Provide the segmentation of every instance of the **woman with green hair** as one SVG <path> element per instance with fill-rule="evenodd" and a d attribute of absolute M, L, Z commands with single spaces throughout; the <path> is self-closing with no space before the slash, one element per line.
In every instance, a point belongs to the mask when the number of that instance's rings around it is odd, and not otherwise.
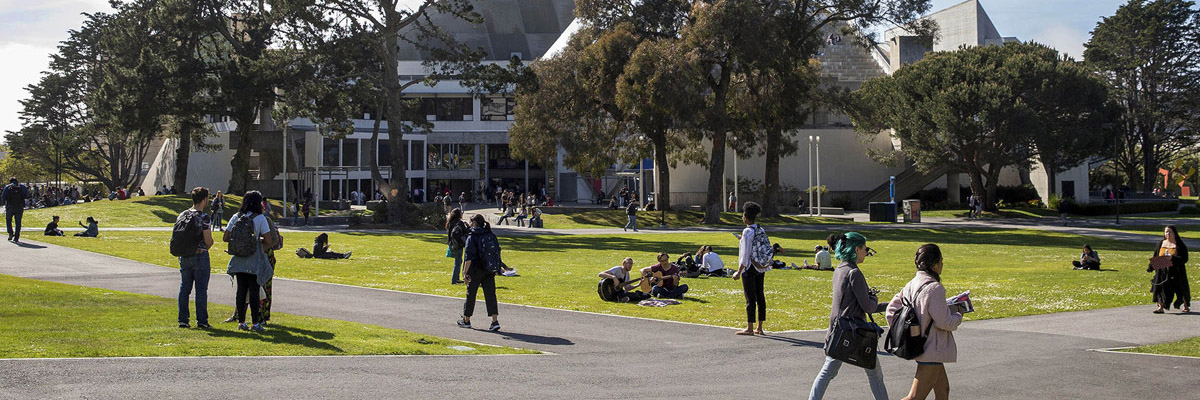
<path fill-rule="evenodd" d="M 870 288 L 858 266 L 865 261 L 866 257 L 873 252 L 866 244 L 867 239 L 856 231 L 830 236 L 827 241 L 840 263 L 834 272 L 832 286 L 833 292 L 830 321 L 830 333 L 834 323 L 839 317 L 846 316 L 865 320 L 867 312 L 876 313 L 885 311 L 889 303 L 879 303 L 876 292 Z M 836 377 L 843 362 L 827 356 L 820 372 L 817 376 L 810 391 L 810 400 L 822 399 L 830 381 Z M 875 369 L 865 369 L 873 396 L 877 400 L 888 399 L 881 366 L 877 363 Z M 825 341 L 828 349 L 829 335 Z"/>

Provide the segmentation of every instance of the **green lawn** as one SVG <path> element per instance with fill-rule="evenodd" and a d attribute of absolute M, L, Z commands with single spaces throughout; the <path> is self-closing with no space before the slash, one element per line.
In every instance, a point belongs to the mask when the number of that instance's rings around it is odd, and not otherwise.
<path fill-rule="evenodd" d="M 1200 336 L 1169 343 L 1145 346 L 1121 350 L 1119 351 L 1129 352 L 1155 354 L 1195 357 L 1200 357 Z"/>
<path fill-rule="evenodd" d="M 617 228 L 625 226 L 627 222 L 627 217 L 624 210 L 617 210 L 597 210 L 567 214 L 543 214 L 544 226 L 548 228 L 561 229 Z M 638 213 L 638 224 L 640 228 L 658 227 L 661 219 L 665 219 L 667 226 L 672 228 L 700 226 L 704 216 L 704 212 L 691 210 L 665 212 L 653 211 L 643 211 Z M 812 225 L 846 224 L 854 221 L 845 218 L 825 217 L 814 217 L 790 215 L 785 215 L 774 218 L 763 218 L 760 222 L 764 226 L 801 224 Z M 718 226 L 744 226 L 740 213 L 725 212 L 721 214 L 721 222 Z"/>
<path fill-rule="evenodd" d="M 479 345 L 371 325 L 278 313 L 272 313 L 272 322 L 265 333 L 238 331 L 235 324 L 219 323 L 223 317 L 232 313 L 232 307 L 210 303 L 209 311 L 214 327 L 210 330 L 178 328 L 176 322 L 176 300 L 172 299 L 41 281 L 0 275 L 0 348 L 0 358 L 99 357 L 169 356 L 354 355 L 536 354 L 534 351 Z M 454 350 L 448 346 L 465 346 L 474 349 L 469 351 Z"/>
<path fill-rule="evenodd" d="M 916 248 L 923 243 L 940 243 L 946 256 L 945 283 L 951 295 L 970 289 L 977 306 L 976 319 L 1114 307 L 1147 303 L 1146 245 L 1032 230 L 932 229 L 908 229 L 864 232 L 879 253 L 862 266 L 871 284 L 880 288 L 886 301 L 913 276 L 912 258 Z M 657 251 L 666 250 L 674 258 L 683 252 L 694 252 L 701 244 L 711 244 L 731 268 L 736 262 L 736 239 L 728 233 L 700 234 L 649 234 L 501 237 L 505 261 L 518 269 L 519 277 L 498 277 L 498 293 L 502 302 L 735 327 L 745 318 L 741 283 L 727 278 L 684 279 L 691 288 L 684 305 L 660 308 L 602 302 L 595 294 L 596 274 L 631 255 L 639 267 L 650 265 Z M 446 257 L 443 234 L 369 234 L 330 234 L 333 251 L 353 250 L 353 259 L 332 261 L 296 258 L 289 250 L 282 254 L 276 276 L 450 296 L 463 296 L 464 287 L 449 285 L 452 261 Z M 826 327 L 831 293 L 829 272 L 782 270 L 769 273 L 766 286 L 771 320 L 767 329 L 813 329 Z M 170 232 L 111 232 L 95 239 L 73 238 L 47 238 L 48 242 L 166 266 L 176 266 L 166 249 Z M 772 239 L 790 251 L 780 258 L 787 263 L 813 257 L 811 248 L 831 232 L 815 229 L 809 231 L 772 233 Z M 1085 242 L 1104 254 L 1106 272 L 1074 271 L 1069 265 Z M 313 235 L 287 234 L 287 249 L 310 245 Z M 229 256 L 214 251 L 213 268 L 219 272 Z"/>
<path fill-rule="evenodd" d="M 1052 210 L 1037 208 L 1014 208 L 1012 209 L 1001 209 L 995 212 L 989 211 L 983 212 L 982 218 L 1026 218 L 1057 217 L 1058 213 Z M 961 218 L 967 218 L 968 214 L 968 210 L 964 209 L 958 210 L 921 210 L 922 217 Z"/>
<path fill-rule="evenodd" d="M 180 195 L 139 196 L 128 200 L 102 200 L 86 203 L 39 209 L 25 210 L 23 217 L 23 225 L 27 227 L 43 227 L 52 220 L 52 216 L 56 215 L 60 216 L 60 227 L 67 228 L 78 226 L 77 222 L 84 221 L 90 216 L 98 220 L 101 231 L 105 228 L 128 227 L 160 227 L 173 225 L 179 213 L 192 206 L 190 196 Z M 241 198 L 237 196 L 227 196 L 225 218 L 232 216 L 240 206 Z"/>
<path fill-rule="evenodd" d="M 1118 228 L 1109 228 L 1112 230 L 1150 235 L 1162 236 L 1165 225 L 1124 225 Z M 1193 241 L 1200 240 L 1200 225 L 1176 225 L 1179 235 L 1186 241 Z M 1192 246 L 1196 246 L 1194 243 Z"/>

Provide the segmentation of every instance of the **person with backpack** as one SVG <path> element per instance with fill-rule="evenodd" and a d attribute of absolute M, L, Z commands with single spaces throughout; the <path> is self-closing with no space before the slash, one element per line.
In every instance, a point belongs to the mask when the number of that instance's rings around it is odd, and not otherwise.
<path fill-rule="evenodd" d="M 843 316 L 866 321 L 867 313 L 885 312 L 889 303 L 879 303 L 875 291 L 871 289 L 859 267 L 872 251 L 866 245 L 868 240 L 856 231 L 832 236 L 828 238 L 830 246 L 834 251 L 834 256 L 841 262 L 834 272 L 832 282 L 832 300 L 830 320 L 830 331 L 826 338 L 825 349 L 828 353 L 835 324 Z M 823 366 L 814 381 L 809 396 L 810 400 L 822 399 L 829 384 L 837 375 L 843 362 L 827 355 Z M 877 362 L 875 368 L 865 370 L 874 399 L 879 400 L 888 399 L 881 366 Z"/>
<path fill-rule="evenodd" d="M 487 313 L 493 319 L 488 331 L 496 332 L 500 330 L 500 325 L 498 321 L 498 305 L 495 289 L 495 275 L 501 271 L 503 263 L 501 256 L 501 249 L 497 239 L 486 220 L 482 214 L 477 214 L 471 218 L 472 225 L 465 243 L 464 262 L 462 270 L 463 278 L 467 285 L 467 292 L 462 315 L 457 324 L 461 328 L 471 328 L 471 321 L 476 301 L 476 297 L 479 287 L 483 288 Z"/>
<path fill-rule="evenodd" d="M 742 217 L 745 227 L 739 240 L 739 268 L 731 277 L 735 280 L 742 280 L 747 314 L 747 326 L 745 330 L 736 332 L 737 335 L 764 335 L 763 324 L 766 318 L 766 307 L 764 283 L 765 275 L 771 268 L 771 263 L 775 252 L 764 229 L 756 223 L 757 216 L 761 213 L 761 206 L 753 201 L 744 203 Z"/>
<path fill-rule="evenodd" d="M 628 205 L 626 207 L 626 211 L 628 222 L 622 230 L 627 231 L 632 228 L 634 232 L 638 232 L 637 227 L 637 220 L 638 204 L 636 199 L 634 199 L 629 201 Z"/>
<path fill-rule="evenodd" d="M 28 188 L 20 183 L 16 177 L 13 177 L 0 193 L 0 201 L 2 199 L 5 207 L 6 225 L 8 236 L 8 240 L 15 243 L 19 243 L 22 224 L 23 211 L 26 205 L 26 200 L 31 198 Z M 13 224 L 14 218 L 16 222 L 15 229 Z"/>
<path fill-rule="evenodd" d="M 263 202 L 264 198 L 259 191 L 250 191 L 244 195 L 241 209 L 231 219 L 223 235 L 223 241 L 229 244 L 228 251 L 232 256 L 228 264 L 227 273 L 236 279 L 237 285 L 235 300 L 235 310 L 240 330 L 265 331 L 260 306 L 261 302 L 259 288 L 274 276 L 266 251 L 275 246 L 275 239 L 271 233 L 270 224 L 264 214 Z M 248 328 L 245 322 L 246 308 L 251 304 L 255 305 L 250 308 L 253 326 Z"/>
<path fill-rule="evenodd" d="M 466 245 L 466 240 L 469 230 L 465 223 L 462 221 L 463 213 L 461 208 L 455 208 L 447 215 L 447 219 L 445 227 L 447 233 L 448 257 L 454 258 L 454 266 L 452 276 L 452 285 L 463 283 L 459 278 L 461 275 L 461 268 L 463 261 L 463 252 Z"/>
<path fill-rule="evenodd" d="M 183 328 L 190 328 L 189 321 L 190 314 L 189 305 L 189 298 L 193 289 L 195 289 L 196 313 L 197 328 L 210 329 L 207 310 L 207 293 L 211 270 L 209 250 L 213 245 L 210 216 L 205 212 L 209 204 L 209 190 L 202 187 L 195 187 L 191 193 L 193 206 L 179 214 L 174 226 L 170 243 L 170 253 L 179 259 L 181 278 L 181 284 L 178 296 L 178 327 Z"/>
<path fill-rule="evenodd" d="M 917 363 L 916 375 L 909 393 L 904 399 L 924 399 L 932 391 L 936 399 L 948 399 L 949 385 L 944 364 L 956 362 L 957 349 L 952 332 L 962 323 L 963 315 L 947 306 L 945 289 L 939 280 L 943 269 L 942 253 L 936 244 L 925 244 L 918 248 L 915 258 L 917 274 L 889 303 L 886 316 L 890 326 L 897 330 L 898 336 L 889 332 L 888 348 L 893 346 L 893 339 L 904 337 L 906 332 L 919 331 L 915 341 L 911 340 L 902 344 L 919 348 L 907 348 L 902 351 L 893 351 L 899 356 L 914 359 Z M 916 315 L 915 321 L 910 317 L 904 318 L 908 315 Z"/>

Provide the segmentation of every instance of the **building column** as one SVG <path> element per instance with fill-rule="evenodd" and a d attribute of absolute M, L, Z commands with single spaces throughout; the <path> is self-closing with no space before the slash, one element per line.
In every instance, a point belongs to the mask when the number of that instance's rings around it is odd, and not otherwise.
<path fill-rule="evenodd" d="M 946 173 L 946 184 L 948 199 L 948 203 L 956 205 L 961 203 L 960 199 L 961 197 L 961 193 L 960 182 L 961 174 L 956 172 Z"/>

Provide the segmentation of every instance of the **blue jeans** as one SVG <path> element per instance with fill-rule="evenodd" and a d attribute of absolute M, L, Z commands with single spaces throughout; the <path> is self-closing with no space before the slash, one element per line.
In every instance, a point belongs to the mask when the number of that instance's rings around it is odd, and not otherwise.
<path fill-rule="evenodd" d="M 461 268 L 463 261 L 463 250 L 459 249 L 459 250 L 450 249 L 454 260 L 454 265 L 452 279 L 452 283 L 460 282 L 461 278 Z"/>
<path fill-rule="evenodd" d="M 195 296 L 196 308 L 196 320 L 198 324 L 208 324 L 207 299 L 207 293 L 210 277 L 211 268 L 209 254 L 205 252 L 191 257 L 180 257 L 181 284 L 178 299 L 178 323 L 183 324 L 189 323 L 189 297 L 194 286 L 196 292 Z"/>
<path fill-rule="evenodd" d="M 672 289 L 667 289 L 661 286 L 653 286 L 651 289 L 651 295 L 661 298 L 677 299 L 681 299 L 688 290 L 688 286 L 685 284 L 681 284 Z"/>
<path fill-rule="evenodd" d="M 636 215 L 628 215 L 628 222 L 626 226 L 623 228 L 628 229 L 632 229 L 637 232 L 637 224 Z"/>
<path fill-rule="evenodd" d="M 822 399 L 830 381 L 836 377 L 843 362 L 839 361 L 827 356 L 824 365 L 814 381 L 809 396 L 809 400 L 818 400 Z M 877 400 L 887 400 L 888 398 L 881 367 L 878 363 L 874 369 L 865 369 L 873 397 Z"/>
<path fill-rule="evenodd" d="M 23 209 L 6 209 L 6 226 L 9 237 L 19 239 L 21 230 L 23 211 Z M 14 218 L 16 221 L 16 226 L 14 231 L 13 222 Z"/>

